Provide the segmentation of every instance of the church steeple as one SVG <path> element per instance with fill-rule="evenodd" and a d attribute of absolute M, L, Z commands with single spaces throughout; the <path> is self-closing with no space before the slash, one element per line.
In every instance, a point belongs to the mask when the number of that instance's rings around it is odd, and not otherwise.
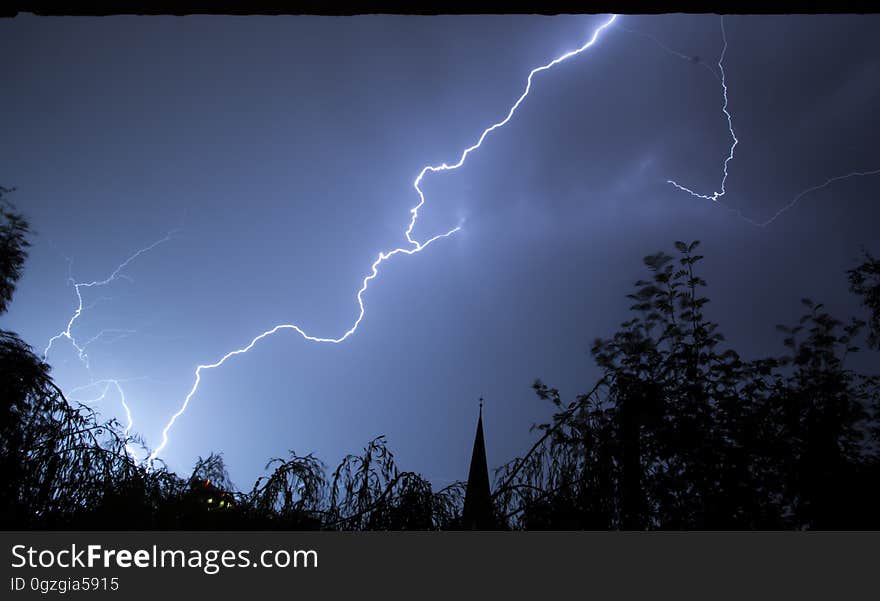
<path fill-rule="evenodd" d="M 462 518 L 462 525 L 464 529 L 475 530 L 487 530 L 496 528 L 491 495 L 482 422 L 482 412 L 483 400 L 481 396 L 480 400 L 478 421 L 469 472 Z"/>

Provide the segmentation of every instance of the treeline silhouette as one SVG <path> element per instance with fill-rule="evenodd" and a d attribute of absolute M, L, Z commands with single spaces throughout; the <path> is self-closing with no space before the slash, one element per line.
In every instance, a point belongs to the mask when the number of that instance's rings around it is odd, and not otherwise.
<path fill-rule="evenodd" d="M 496 470 L 492 501 L 499 529 L 877 529 L 880 525 L 880 378 L 848 369 L 845 359 L 859 350 L 859 340 L 872 352 L 880 346 L 880 262 L 865 250 L 862 262 L 848 272 L 851 291 L 860 297 L 869 319 L 835 320 L 820 304 L 804 299 L 804 314 L 795 325 L 779 327 L 787 353 L 779 357 L 747 361 L 725 346 L 719 327 L 704 316 L 706 282 L 698 275 L 698 243 L 675 242 L 677 257 L 660 253 L 644 258 L 650 278 L 638 281 L 631 299 L 633 316 L 611 338 L 595 340 L 591 352 L 603 374 L 592 390 L 565 404 L 556 389 L 536 380 L 535 393 L 556 407 L 552 420 L 536 427 L 540 437 L 525 454 Z M 0 329 L 0 527 L 7 529 L 310 529 L 351 530 L 459 529 L 466 486 L 461 481 L 436 492 L 420 474 L 398 470 L 383 436 L 372 440 L 360 453 L 347 456 L 332 472 L 313 455 L 274 458 L 250 491 L 234 490 L 219 454 L 200 459 L 189 477 L 178 476 L 159 463 L 149 469 L 132 460 L 125 445 L 140 445 L 115 420 L 103 421 L 89 407 L 69 402 L 50 376 L 50 368 L 13 333 Z M 11 191 L 0 187 L 0 313 L 6 312 L 27 256 L 29 224 L 4 197 Z"/>

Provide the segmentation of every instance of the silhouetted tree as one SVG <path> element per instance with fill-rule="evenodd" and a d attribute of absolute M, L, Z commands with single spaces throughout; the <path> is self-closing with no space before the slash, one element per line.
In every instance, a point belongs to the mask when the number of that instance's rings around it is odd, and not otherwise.
<path fill-rule="evenodd" d="M 324 464 L 310 454 L 302 457 L 291 451 L 288 459 L 275 458 L 266 465 L 266 470 L 275 466 L 270 476 L 259 478 L 249 499 L 249 508 L 253 517 L 264 522 L 265 527 L 284 529 L 319 529 L 322 524 L 322 507 L 327 491 L 327 483 Z"/>
<path fill-rule="evenodd" d="M 700 292 L 707 284 L 695 271 L 702 257 L 695 253 L 698 243 L 677 242 L 678 260 L 662 252 L 644 258 L 651 277 L 637 282 L 631 309 L 635 314 L 609 339 L 599 339 L 593 344 L 592 354 L 604 374 L 593 390 L 564 408 L 557 390 L 537 381 L 535 391 L 559 409 L 551 422 L 538 427 L 545 433 L 524 457 L 501 468 L 496 499 L 514 526 L 523 528 L 666 529 L 870 528 L 878 525 L 878 378 L 848 370 L 845 359 L 858 349 L 856 342 L 864 323 L 855 319 L 845 325 L 822 310 L 822 306 L 805 300 L 808 312 L 794 328 L 782 327 L 789 356 L 744 362 L 734 350 L 721 348 L 724 341 L 717 324 L 706 319 L 702 308 L 709 302 Z M 865 263 L 849 273 L 853 291 L 863 296 L 867 307 L 876 289 L 877 264 L 868 255 Z"/>
<path fill-rule="evenodd" d="M 29 225 L 22 215 L 15 210 L 6 197 L 15 190 L 0 186 L 0 314 L 5 313 L 13 295 L 16 284 L 21 276 L 23 266 L 27 256 Z"/>
<path fill-rule="evenodd" d="M 784 479 L 797 527 L 831 529 L 866 527 L 866 522 L 878 524 L 874 509 L 867 515 L 858 510 L 868 498 L 879 502 L 877 483 L 865 478 L 877 458 L 875 448 L 870 444 L 871 406 L 878 399 L 878 378 L 856 373 L 845 367 L 845 358 L 859 348 L 853 343 L 864 323 L 855 319 L 846 325 L 823 310 L 823 306 L 804 298 L 808 311 L 794 328 L 781 328 L 787 333 L 785 344 L 791 353 L 782 361 L 794 371 L 773 392 L 771 399 L 782 409 L 781 432 L 785 438 L 787 470 L 779 474 Z"/>
<path fill-rule="evenodd" d="M 863 305 L 870 312 L 869 323 L 869 344 L 874 348 L 880 348 L 880 260 L 872 256 L 868 251 L 864 251 L 864 259 L 861 264 L 847 272 L 851 291 L 861 297 Z"/>

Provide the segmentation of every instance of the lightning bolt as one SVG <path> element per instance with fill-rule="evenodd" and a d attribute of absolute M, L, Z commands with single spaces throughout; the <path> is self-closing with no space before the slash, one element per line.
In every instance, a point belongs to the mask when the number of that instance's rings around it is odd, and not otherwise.
<path fill-rule="evenodd" d="M 792 208 L 805 196 L 811 193 L 825 188 L 836 182 L 852 178 L 880 175 L 880 169 L 876 169 L 869 171 L 857 171 L 829 178 L 822 183 L 806 189 L 797 194 L 790 202 L 782 207 L 768 219 L 762 222 L 759 222 L 743 217 L 755 225 L 761 227 L 765 227 L 771 224 L 781 215 Z"/>
<path fill-rule="evenodd" d="M 64 330 L 50 338 L 43 352 L 43 359 L 46 360 L 55 342 L 63 338 L 68 340 L 77 353 L 80 360 L 88 368 L 88 356 L 86 352 L 86 347 L 107 333 L 133 333 L 127 330 L 103 330 L 86 343 L 80 345 L 77 341 L 72 332 L 75 324 L 87 309 L 93 307 L 101 300 L 107 300 L 109 297 L 101 297 L 85 307 L 82 292 L 82 288 L 97 288 L 105 286 L 119 279 L 124 279 L 130 282 L 133 281 L 131 277 L 123 273 L 124 269 L 139 257 L 155 248 L 161 244 L 170 241 L 172 236 L 177 230 L 172 230 L 163 237 L 149 245 L 137 251 L 116 267 L 112 273 L 104 279 L 87 282 L 77 282 L 72 276 L 68 276 L 68 283 L 73 285 L 74 291 L 77 298 L 77 305 Z M 69 266 L 72 261 L 68 260 Z"/>
<path fill-rule="evenodd" d="M 111 387 L 115 388 L 124 411 L 126 415 L 126 424 L 123 435 L 127 438 L 130 433 L 133 426 L 133 419 L 131 410 L 126 400 L 125 393 L 121 385 L 122 382 L 127 382 L 136 380 L 145 379 L 143 376 L 138 378 L 116 379 L 106 379 L 94 381 L 86 385 L 73 388 L 68 391 L 70 395 L 100 386 L 104 386 L 97 397 L 85 399 L 69 396 L 70 400 L 87 404 L 93 404 L 106 399 Z M 126 451 L 136 463 L 140 461 L 130 442 L 126 441 L 125 447 Z"/>
<path fill-rule="evenodd" d="M 723 173 L 720 185 L 720 189 L 709 194 L 700 194 L 670 179 L 666 182 L 695 197 L 716 202 L 726 194 L 726 181 L 728 177 L 728 164 L 734 157 L 735 149 L 739 142 L 733 128 L 732 116 L 728 110 L 728 88 L 723 64 L 728 45 L 722 16 L 720 20 L 723 44 L 722 50 L 717 64 L 720 75 L 719 79 L 722 89 L 723 102 L 722 109 L 727 121 L 729 134 L 732 140 L 728 155 L 723 162 L 722 169 Z M 657 41 L 660 46 L 671 52 L 680 56 L 685 56 L 666 47 L 661 43 Z M 714 75 L 714 71 L 710 69 Z"/>
<path fill-rule="evenodd" d="M 561 55 L 544 65 L 532 69 L 527 76 L 525 89 L 510 108 L 504 118 L 483 130 L 476 142 L 463 150 L 457 162 L 452 164 L 428 165 L 422 168 L 412 184 L 419 198 L 416 205 L 410 209 L 410 220 L 404 232 L 405 237 L 410 246 L 397 248 L 390 251 L 380 252 L 377 258 L 372 263 L 370 272 L 363 278 L 361 286 L 356 295 L 356 300 L 359 310 L 353 325 L 337 338 L 328 338 L 312 336 L 295 324 L 282 324 L 265 331 L 254 338 L 245 346 L 224 355 L 216 362 L 196 366 L 194 383 L 179 408 L 172 416 L 162 431 L 162 439 L 160 444 L 147 458 L 148 463 L 156 458 L 167 446 L 169 439 L 169 433 L 178 418 L 185 412 L 198 389 L 201 381 L 202 372 L 220 367 L 231 358 L 248 352 L 261 340 L 282 330 L 290 330 L 295 332 L 308 342 L 339 344 L 355 333 L 365 315 L 363 296 L 370 282 L 378 276 L 380 266 L 386 261 L 397 255 L 415 255 L 437 240 L 450 237 L 461 229 L 461 224 L 445 232 L 434 236 L 423 242 L 413 239 L 412 234 L 418 219 L 419 211 L 427 201 L 420 185 L 427 174 L 455 170 L 463 166 L 468 156 L 482 145 L 489 134 L 507 124 L 530 92 L 534 76 L 580 54 L 594 45 L 602 32 L 614 23 L 618 15 L 612 15 L 595 29 L 592 35 L 582 46 Z"/>
<path fill-rule="evenodd" d="M 76 323 L 88 309 L 92 308 L 99 302 L 110 298 L 102 295 L 88 305 L 84 304 L 82 289 L 104 287 L 119 279 L 130 281 L 134 280 L 123 272 L 137 258 L 162 244 L 171 240 L 173 234 L 180 230 L 175 229 L 146 247 L 139 249 L 120 264 L 104 279 L 87 282 L 78 282 L 71 276 L 72 262 L 68 257 L 68 283 L 72 285 L 77 299 L 77 303 L 65 329 L 50 338 L 43 352 L 43 360 L 45 361 L 56 342 L 65 338 L 77 353 L 78 358 L 91 376 L 92 371 L 87 350 L 89 346 L 108 335 L 115 334 L 114 342 L 138 332 L 128 329 L 103 329 L 83 343 L 78 342 L 73 332 Z M 124 432 L 126 438 L 134 425 L 130 407 L 127 402 L 121 383 L 130 380 L 107 379 L 94 381 L 87 385 L 70 389 L 70 393 L 75 393 L 95 386 L 104 385 L 102 393 L 97 398 L 87 402 L 97 402 L 104 399 L 112 386 L 117 390 L 120 403 L 126 415 L 127 422 Z M 140 461 L 130 444 L 126 442 L 126 450 L 135 461 Z"/>
<path fill-rule="evenodd" d="M 726 181 L 728 177 L 728 164 L 734 157 L 734 152 L 739 141 L 733 129 L 732 117 L 728 109 L 728 91 L 723 62 L 728 46 L 723 16 L 721 16 L 720 22 L 723 44 L 722 50 L 717 64 L 719 71 L 718 73 L 707 64 L 700 61 L 699 64 L 706 68 L 721 85 L 723 102 L 722 109 L 727 121 L 729 134 L 732 140 L 728 155 L 723 162 L 723 174 L 720 184 L 720 190 L 709 194 L 700 194 L 670 179 L 666 182 L 697 198 L 713 201 L 719 204 L 754 226 L 763 228 L 769 226 L 781 215 L 795 206 L 803 197 L 827 187 L 836 182 L 852 178 L 880 175 L 880 169 L 865 171 L 856 171 L 832 177 L 817 185 L 804 189 L 799 193 L 788 203 L 780 208 L 769 218 L 763 221 L 754 220 L 743 214 L 741 210 L 723 203 L 719 199 L 726 194 Z M 649 39 L 666 52 L 685 60 L 693 62 L 695 59 L 666 45 L 656 37 L 650 34 L 629 29 L 620 28 L 625 31 Z"/>

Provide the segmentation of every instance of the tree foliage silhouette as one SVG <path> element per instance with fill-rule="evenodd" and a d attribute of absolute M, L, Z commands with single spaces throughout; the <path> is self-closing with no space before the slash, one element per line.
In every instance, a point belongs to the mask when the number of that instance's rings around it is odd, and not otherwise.
<path fill-rule="evenodd" d="M 870 312 L 869 323 L 870 330 L 869 337 L 869 344 L 875 349 L 880 348 L 880 260 L 872 256 L 868 251 L 864 251 L 864 260 L 860 265 L 848 271 L 848 275 L 851 291 L 861 297 L 863 306 Z"/>
<path fill-rule="evenodd" d="M 880 386 L 877 376 L 856 373 L 846 367 L 846 357 L 858 350 L 857 339 L 865 324 L 856 318 L 845 324 L 828 314 L 821 305 L 805 299 L 806 314 L 792 327 L 781 326 L 786 356 L 748 361 L 726 348 L 718 325 L 704 316 L 706 282 L 698 274 L 698 243 L 676 242 L 677 259 L 661 252 L 644 258 L 651 279 L 637 281 L 631 308 L 634 314 L 610 339 L 598 339 L 591 351 L 603 375 L 596 387 L 564 408 L 558 391 L 538 381 L 534 387 L 539 397 L 551 401 L 558 409 L 552 422 L 538 427 L 544 434 L 530 452 L 500 469 L 497 502 L 516 528 L 664 529 L 877 528 L 880 499 L 877 445 Z M 863 296 L 869 309 L 876 287 L 876 264 L 868 254 L 866 262 L 849 273 L 853 291 Z"/>
<path fill-rule="evenodd" d="M 22 215 L 16 211 L 6 197 L 15 190 L 0 186 L 0 314 L 6 312 L 17 282 L 21 276 L 23 266 L 27 258 L 29 225 Z"/>

